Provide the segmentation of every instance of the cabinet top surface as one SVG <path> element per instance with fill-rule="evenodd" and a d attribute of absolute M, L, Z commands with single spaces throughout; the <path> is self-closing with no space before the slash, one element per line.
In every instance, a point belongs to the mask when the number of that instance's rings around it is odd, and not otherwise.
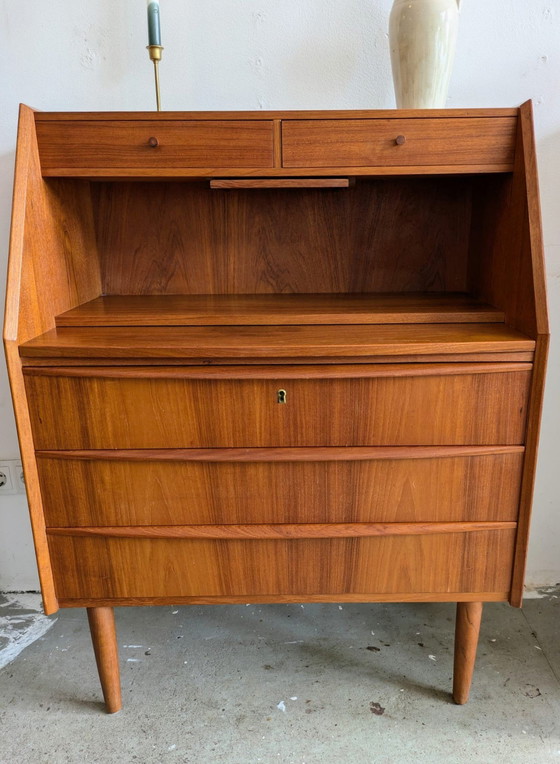
<path fill-rule="evenodd" d="M 353 119 L 360 118 L 365 119 L 440 118 L 501 117 L 517 116 L 518 108 L 468 108 L 466 109 L 434 109 L 412 110 L 397 109 L 385 110 L 287 110 L 265 111 L 180 111 L 159 112 L 149 111 L 137 112 L 133 111 L 113 112 L 35 112 L 35 121 L 88 120 L 112 121 L 127 120 L 213 120 L 236 119 L 261 119 L 265 120 L 276 119 Z"/>

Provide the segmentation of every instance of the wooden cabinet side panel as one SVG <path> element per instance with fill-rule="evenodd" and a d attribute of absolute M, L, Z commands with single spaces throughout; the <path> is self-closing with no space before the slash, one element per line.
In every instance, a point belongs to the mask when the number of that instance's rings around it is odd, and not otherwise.
<path fill-rule="evenodd" d="M 470 278 L 470 291 L 505 312 L 506 323 L 535 339 L 537 335 L 536 306 L 529 234 L 526 185 L 523 165 L 518 148 L 514 173 L 508 178 L 477 179 L 474 185 L 473 198 L 473 219 L 471 235 Z"/>
<path fill-rule="evenodd" d="M 24 383 L 18 351 L 17 341 L 4 340 L 9 379 L 14 408 L 21 456 L 25 479 L 27 499 L 29 509 L 44 610 L 47 615 L 57 611 L 58 607 L 46 534 L 42 499 L 36 462 L 34 445 Z"/>
<path fill-rule="evenodd" d="M 20 129 L 18 135 L 18 155 L 14 196 L 4 336 L 6 340 L 15 340 L 22 343 L 54 327 L 57 314 L 94 298 L 101 293 L 101 279 L 93 219 L 93 211 L 89 182 L 54 180 L 46 182 L 41 178 L 32 111 L 22 106 Z"/>
<path fill-rule="evenodd" d="M 537 452 L 540 432 L 545 377 L 549 344 L 545 270 L 535 144 L 531 102 L 527 102 L 520 107 L 520 136 L 523 152 L 527 193 L 527 235 L 530 242 L 532 281 L 534 292 L 535 327 L 538 332 L 528 418 L 527 442 L 523 477 L 511 596 L 510 601 L 512 605 L 521 606 L 523 595 L 523 584 L 526 562 L 535 477 Z"/>
<path fill-rule="evenodd" d="M 29 335 L 20 330 L 20 301 L 25 235 L 25 224 L 26 212 L 30 200 L 33 169 L 37 170 L 38 162 L 33 114 L 32 109 L 22 106 L 20 112 L 16 158 L 7 287 L 3 337 L 9 378 L 16 418 L 22 461 L 26 477 L 26 486 L 37 562 L 45 612 L 49 614 L 55 612 L 58 607 L 45 529 L 42 502 L 34 453 L 34 446 L 21 366 L 18 351 L 18 336 L 28 339 Z"/>
<path fill-rule="evenodd" d="M 473 225 L 471 235 L 471 291 L 505 312 L 506 322 L 537 340 L 528 414 L 526 448 L 514 571 L 510 604 L 521 606 L 536 462 L 548 344 L 548 325 L 545 274 L 535 146 L 531 102 L 522 105 L 519 112 L 514 171 L 511 178 L 480 179 L 475 182 L 473 201 Z"/>
<path fill-rule="evenodd" d="M 58 607 L 54 589 L 45 533 L 44 518 L 34 454 L 34 447 L 18 349 L 19 344 L 53 327 L 55 314 L 101 294 L 100 273 L 94 235 L 92 211 L 89 188 L 85 183 L 73 184 L 57 181 L 50 188 L 41 178 L 35 133 L 34 112 L 22 105 L 19 123 L 4 330 L 4 340 L 10 383 L 14 405 L 31 519 L 45 611 L 52 614 Z"/>
<path fill-rule="evenodd" d="M 543 251 L 536 160 L 530 103 L 520 108 L 517 135 L 514 170 L 511 176 L 476 179 L 473 188 L 473 219 L 471 231 L 469 290 L 491 304 L 505 311 L 507 324 L 534 338 L 548 331 Z"/>
<path fill-rule="evenodd" d="M 531 281 L 534 293 L 535 327 L 538 335 L 548 334 L 549 328 L 546 291 L 546 278 L 538 177 L 535 140 L 533 124 L 533 116 L 532 103 L 528 101 L 520 107 L 519 126 L 519 138 L 521 145 L 518 151 L 522 150 L 527 200 L 527 229 L 526 236 L 529 241 L 530 255 L 528 259 L 531 267 Z M 524 295 L 519 300 L 526 299 Z"/>
<path fill-rule="evenodd" d="M 523 586 L 528 548 L 529 534 L 536 470 L 537 453 L 541 422 L 541 416 L 543 401 L 545 376 L 548 353 L 549 339 L 548 335 L 541 335 L 537 341 L 528 413 L 528 420 L 525 458 L 522 478 L 518 525 L 510 602 L 513 606 L 521 607 L 523 596 Z"/>

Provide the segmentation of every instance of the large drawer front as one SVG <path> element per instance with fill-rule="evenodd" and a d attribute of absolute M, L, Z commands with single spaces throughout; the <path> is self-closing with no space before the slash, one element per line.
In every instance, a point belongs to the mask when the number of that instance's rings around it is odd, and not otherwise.
<path fill-rule="evenodd" d="M 363 367 L 342 378 L 293 378 L 274 369 L 272 378 L 200 379 L 190 370 L 94 369 L 27 370 L 26 385 L 36 449 L 122 449 L 414 445 L 448 445 L 523 444 L 531 367 L 503 371 L 472 363 L 470 371 L 452 366 L 409 368 L 393 376 L 391 367 Z M 285 403 L 278 403 L 280 390 L 285 390 Z"/>
<path fill-rule="evenodd" d="M 380 119 L 286 120 L 282 122 L 283 167 L 366 167 L 370 166 L 461 165 L 480 164 L 511 166 L 513 162 L 516 126 L 516 117 L 497 118 L 439 119 Z"/>
<path fill-rule="evenodd" d="M 515 533 L 513 529 L 439 534 L 361 538 L 282 540 L 229 540 L 89 538 L 51 535 L 49 539 L 57 596 L 63 600 L 95 598 L 136 598 L 217 596 L 361 594 L 374 599 L 376 594 L 470 592 L 505 592 L 509 590 Z"/>
<path fill-rule="evenodd" d="M 79 456 L 73 453 L 38 455 L 38 466 L 47 526 L 60 527 L 275 523 L 356 523 L 513 521 L 517 519 L 523 448 L 495 449 L 495 453 L 476 454 L 476 449 L 395 449 L 363 449 L 370 454 L 359 454 L 360 449 L 347 449 L 348 454 L 330 454 L 335 449 L 319 449 L 317 453 L 275 450 L 269 455 L 264 450 L 223 452 L 163 452 L 121 453 L 116 457 L 107 452 Z"/>
<path fill-rule="evenodd" d="M 269 120 L 239 121 L 230 120 L 220 121 L 159 121 L 123 121 L 37 122 L 37 136 L 43 174 L 49 174 L 65 168 L 142 169 L 162 170 L 166 169 L 222 167 L 226 168 L 273 167 L 273 123 Z"/>

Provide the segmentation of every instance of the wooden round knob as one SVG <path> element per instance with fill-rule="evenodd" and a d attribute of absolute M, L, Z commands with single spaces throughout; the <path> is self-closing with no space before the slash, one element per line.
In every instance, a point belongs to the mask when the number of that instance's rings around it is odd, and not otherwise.
<path fill-rule="evenodd" d="M 406 140 L 405 136 L 403 135 L 398 135 L 395 140 L 395 144 L 400 146 L 401 145 L 405 144 Z"/>
<path fill-rule="evenodd" d="M 150 137 L 148 141 L 150 147 L 154 148 L 158 147 L 159 143 L 158 139 L 155 137 Z"/>

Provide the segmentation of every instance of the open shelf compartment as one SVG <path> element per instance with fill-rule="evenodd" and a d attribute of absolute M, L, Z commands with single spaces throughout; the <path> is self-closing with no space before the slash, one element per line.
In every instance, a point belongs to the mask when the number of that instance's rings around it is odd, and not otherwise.
<path fill-rule="evenodd" d="M 461 293 L 391 294 L 357 293 L 351 294 L 323 294 L 137 295 L 114 295 L 102 296 L 56 316 L 56 327 L 182 326 L 259 325 L 379 324 L 504 323 L 504 312 Z"/>

